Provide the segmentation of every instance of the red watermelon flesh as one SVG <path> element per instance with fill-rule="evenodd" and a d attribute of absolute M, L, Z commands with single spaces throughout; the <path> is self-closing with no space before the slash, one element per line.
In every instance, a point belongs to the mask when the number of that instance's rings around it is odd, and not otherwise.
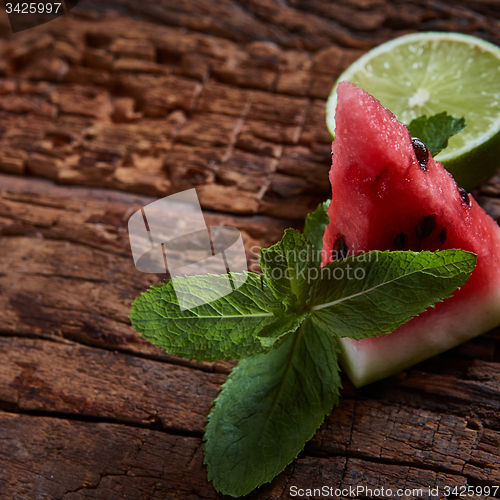
<path fill-rule="evenodd" d="M 408 129 L 367 92 L 347 82 L 340 82 L 337 91 L 336 127 L 331 170 L 332 200 L 328 210 L 329 222 L 323 240 L 323 264 L 330 261 L 342 246 L 342 237 L 349 254 L 372 250 L 438 250 L 460 248 L 478 254 L 477 265 L 467 283 L 450 298 L 421 314 L 389 335 L 361 340 L 341 339 L 342 363 L 352 382 L 358 387 L 390 375 L 453 347 L 500 324 L 500 227 L 477 203 L 472 196 L 459 188 L 451 175 L 429 153 L 427 165 L 422 158 L 422 148 L 414 145 Z"/>

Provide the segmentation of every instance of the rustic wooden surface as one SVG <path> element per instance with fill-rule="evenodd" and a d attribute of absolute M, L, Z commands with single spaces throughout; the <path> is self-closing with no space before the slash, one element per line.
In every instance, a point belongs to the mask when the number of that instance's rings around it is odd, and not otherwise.
<path fill-rule="evenodd" d="M 220 498 L 206 478 L 202 449 L 202 434 L 208 410 L 232 363 L 194 363 L 168 355 L 141 339 L 130 326 L 128 316 L 131 301 L 161 276 L 142 274 L 133 267 L 126 229 L 127 218 L 137 209 L 159 197 L 196 186 L 209 224 L 227 224 L 241 229 L 250 266 L 256 265 L 256 248 L 277 242 L 286 226 L 300 227 L 305 214 L 329 195 L 328 178 L 330 140 L 324 124 L 324 102 L 339 72 L 370 46 L 411 30 L 461 30 L 500 43 L 500 13 L 497 2 L 346 0 L 338 2 L 288 0 L 189 2 L 115 0 L 103 2 L 84 1 L 73 13 L 35 29 L 9 36 L 5 17 L 0 16 L 0 296 L 0 499 L 76 500 Z M 263 499 L 290 498 L 290 487 L 351 486 L 417 488 L 440 485 L 500 485 L 500 329 L 388 379 L 356 391 L 345 379 L 342 401 L 286 472 L 248 497 Z M 474 193 L 488 212 L 500 221 L 500 174 Z"/>

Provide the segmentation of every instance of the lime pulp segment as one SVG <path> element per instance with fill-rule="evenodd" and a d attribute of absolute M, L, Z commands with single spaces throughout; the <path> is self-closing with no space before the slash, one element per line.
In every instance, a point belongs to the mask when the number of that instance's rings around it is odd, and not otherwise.
<path fill-rule="evenodd" d="M 457 33 L 426 32 L 403 36 L 383 44 L 370 51 L 355 62 L 339 77 L 338 81 L 347 80 L 359 86 L 377 98 L 405 124 L 422 115 L 430 116 L 444 111 L 456 117 L 465 117 L 467 127 L 449 140 L 448 148 L 440 155 L 439 160 L 444 161 L 458 157 L 482 144 L 497 133 L 500 127 L 500 48 L 479 38 Z M 327 102 L 327 125 L 333 136 L 335 124 L 336 85 Z"/>

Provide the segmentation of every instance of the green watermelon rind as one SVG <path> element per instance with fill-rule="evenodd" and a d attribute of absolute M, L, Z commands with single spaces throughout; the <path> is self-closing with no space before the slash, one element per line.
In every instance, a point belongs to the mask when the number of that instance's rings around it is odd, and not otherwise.
<path fill-rule="evenodd" d="M 384 337 L 377 337 L 368 350 L 362 349 L 356 353 L 358 342 L 347 338 L 339 339 L 340 361 L 342 367 L 355 387 L 360 387 L 396 374 L 432 357 L 454 348 L 500 325 L 500 283 L 496 294 L 487 298 L 483 297 L 468 303 L 468 314 L 464 314 L 464 303 L 457 304 L 458 312 L 453 318 L 437 318 L 433 316 L 422 317 L 420 321 L 413 321 L 406 324 L 398 331 L 387 336 L 388 342 L 384 342 Z M 396 364 L 393 359 L 399 359 Z"/>

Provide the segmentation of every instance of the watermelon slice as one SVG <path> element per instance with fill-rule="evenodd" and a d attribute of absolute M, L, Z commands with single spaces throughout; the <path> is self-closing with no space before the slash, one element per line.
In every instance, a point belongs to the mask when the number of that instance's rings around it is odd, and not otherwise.
<path fill-rule="evenodd" d="M 323 238 L 323 265 L 341 252 L 357 253 L 370 250 L 431 250 L 459 248 L 478 254 L 477 266 L 467 283 L 450 298 L 423 313 L 389 335 L 361 340 L 341 339 L 342 365 L 353 383 L 358 387 L 390 375 L 462 343 L 500 324 L 500 229 L 496 222 L 484 212 L 471 195 L 458 187 L 453 178 L 428 152 L 424 144 L 410 136 L 408 129 L 367 92 L 347 82 L 338 85 L 338 100 L 335 119 L 336 127 L 330 180 L 332 187 L 332 200 L 328 210 L 329 222 Z"/>

